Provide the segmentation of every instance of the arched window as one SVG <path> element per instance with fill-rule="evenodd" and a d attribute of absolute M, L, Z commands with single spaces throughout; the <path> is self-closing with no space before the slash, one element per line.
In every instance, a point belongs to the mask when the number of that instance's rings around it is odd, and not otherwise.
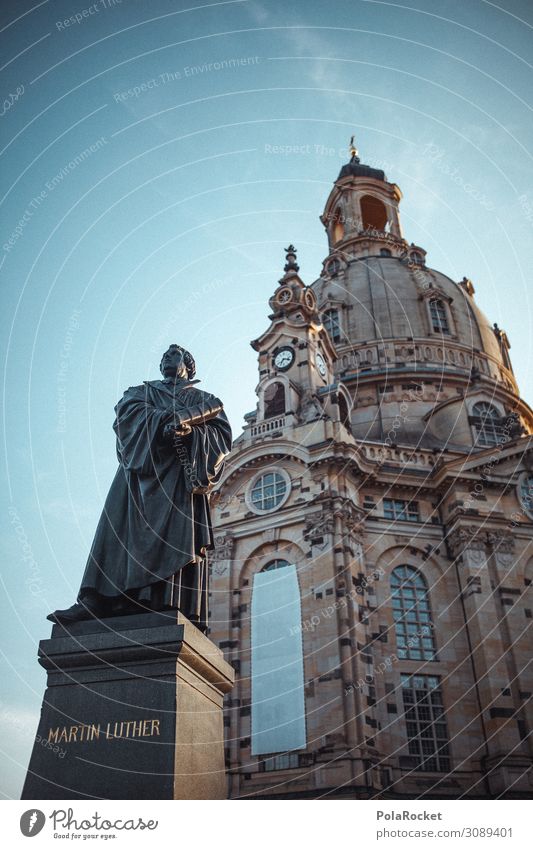
<path fill-rule="evenodd" d="M 524 509 L 528 512 L 533 512 L 533 475 L 526 473 L 520 482 L 519 493 L 520 491 L 520 500 Z"/>
<path fill-rule="evenodd" d="M 496 407 L 487 402 L 477 402 L 472 409 L 472 422 L 474 426 L 476 435 L 475 443 L 480 446 L 491 446 L 500 444 L 506 438 L 500 423 L 500 414 Z"/>
<path fill-rule="evenodd" d="M 339 314 L 338 309 L 329 309 L 323 313 L 322 320 L 323 318 L 323 325 L 328 332 L 333 342 L 339 342 L 341 339 L 341 332 Z"/>
<path fill-rule="evenodd" d="M 410 254 L 409 257 L 412 263 L 416 264 L 417 265 L 423 265 L 424 261 L 423 257 L 420 253 L 415 251 Z"/>
<path fill-rule="evenodd" d="M 384 231 L 387 223 L 387 211 L 385 205 L 379 199 L 369 195 L 365 195 L 361 199 L 360 203 L 363 229 L 371 229 L 379 231 Z"/>
<path fill-rule="evenodd" d="M 394 569 L 391 576 L 391 588 L 393 615 L 395 626 L 398 658 L 402 659 L 425 660 L 437 660 L 427 584 L 422 574 L 412 567 L 405 564 Z"/>
<path fill-rule="evenodd" d="M 350 411 L 346 399 L 343 394 L 339 394 L 338 399 L 339 413 L 340 419 L 342 423 L 347 429 L 351 430 Z"/>
<path fill-rule="evenodd" d="M 385 248 L 381 248 L 380 251 L 380 256 L 383 257 L 390 257 L 392 256 L 392 252 L 390 250 Z"/>
<path fill-rule="evenodd" d="M 433 331 L 445 334 L 449 334 L 450 332 L 446 308 L 443 301 L 439 299 L 430 299 L 429 304 L 430 313 Z"/>
<path fill-rule="evenodd" d="M 333 225 L 332 229 L 333 243 L 337 243 L 343 239 L 345 230 L 343 222 L 343 218 L 341 210 L 337 209 L 334 214 L 333 219 Z"/>
<path fill-rule="evenodd" d="M 279 559 L 274 559 L 262 568 L 261 572 L 269 571 L 286 567 L 290 565 L 287 560 Z"/>
<path fill-rule="evenodd" d="M 264 418 L 270 418 L 285 414 L 285 389 L 283 384 L 278 381 L 267 386 L 264 393 Z"/>
<path fill-rule="evenodd" d="M 288 486 L 286 479 L 278 472 L 274 471 L 260 475 L 254 483 L 250 492 L 250 500 L 253 507 L 257 510 L 263 511 L 272 510 L 279 506 L 283 500 L 287 492 Z"/>

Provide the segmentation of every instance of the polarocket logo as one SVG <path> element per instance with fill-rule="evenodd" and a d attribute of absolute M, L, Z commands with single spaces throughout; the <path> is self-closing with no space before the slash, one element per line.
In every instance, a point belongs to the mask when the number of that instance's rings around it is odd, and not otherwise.
<path fill-rule="evenodd" d="M 22 814 L 20 821 L 20 828 L 23 835 L 29 837 L 37 835 L 43 829 L 46 819 L 45 814 L 41 811 L 37 809 L 30 809 Z"/>

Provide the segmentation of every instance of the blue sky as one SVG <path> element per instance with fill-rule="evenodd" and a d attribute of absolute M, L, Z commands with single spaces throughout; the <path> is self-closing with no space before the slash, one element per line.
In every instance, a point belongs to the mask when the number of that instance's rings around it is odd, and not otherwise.
<path fill-rule="evenodd" d="M 310 284 L 319 274 L 327 243 L 319 215 L 355 132 L 362 160 L 382 168 L 404 193 L 401 209 L 405 237 L 428 250 L 428 264 L 458 280 L 466 275 L 475 282 L 477 303 L 510 337 L 514 367 L 524 396 L 531 402 L 531 303 L 528 289 L 533 220 L 531 73 L 533 8 L 523 0 L 400 3 L 375 0 L 236 0 L 219 4 L 163 0 L 31 2 L 2 2 L 0 21 L 3 62 L 2 150 L 1 327 L 4 368 L 3 425 L 6 484 L 1 512 L 4 607 L 1 711 L 4 759 L 0 790 L 6 797 L 18 796 L 36 727 L 45 677 L 35 661 L 38 641 L 49 634 L 45 613 L 74 599 L 103 502 L 116 466 L 112 409 L 126 387 L 158 376 L 159 356 L 171 341 L 187 346 L 196 356 L 201 385 L 223 398 L 236 434 L 255 401 L 256 355 L 248 343 L 267 327 L 268 302 L 283 268 L 283 247 L 292 242 L 298 247 L 301 275 Z"/>

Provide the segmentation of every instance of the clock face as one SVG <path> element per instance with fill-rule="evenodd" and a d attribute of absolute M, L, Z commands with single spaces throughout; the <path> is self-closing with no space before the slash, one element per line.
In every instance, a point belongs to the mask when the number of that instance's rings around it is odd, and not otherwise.
<path fill-rule="evenodd" d="M 326 365 L 324 360 L 321 354 L 317 352 L 315 359 L 316 366 L 321 376 L 325 378 L 326 372 Z"/>
<path fill-rule="evenodd" d="M 274 363 L 275 367 L 279 370 L 285 370 L 289 368 L 292 364 L 294 360 L 295 356 L 293 348 L 288 347 L 284 347 L 279 350 L 276 354 L 274 359 Z"/>

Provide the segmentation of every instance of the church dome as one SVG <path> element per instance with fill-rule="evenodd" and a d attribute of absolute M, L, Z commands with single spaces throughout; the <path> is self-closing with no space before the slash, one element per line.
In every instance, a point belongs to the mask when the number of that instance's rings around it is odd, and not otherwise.
<path fill-rule="evenodd" d="M 356 438 L 428 447 L 442 445 L 443 431 L 450 450 L 471 450 L 475 434 L 471 402 L 492 404 L 500 423 L 518 405 L 524 423 L 531 423 L 531 410 L 518 399 L 518 388 L 511 368 L 506 334 L 488 320 L 475 302 L 473 283 L 465 278 L 459 283 L 426 265 L 426 251 L 403 238 L 399 213 L 400 189 L 375 169 L 365 167 L 353 159 L 341 172 L 328 199 L 322 218 L 331 248 L 320 277 L 313 285 L 323 323 L 329 331 L 338 356 L 336 372 L 353 397 L 352 430 Z"/>

